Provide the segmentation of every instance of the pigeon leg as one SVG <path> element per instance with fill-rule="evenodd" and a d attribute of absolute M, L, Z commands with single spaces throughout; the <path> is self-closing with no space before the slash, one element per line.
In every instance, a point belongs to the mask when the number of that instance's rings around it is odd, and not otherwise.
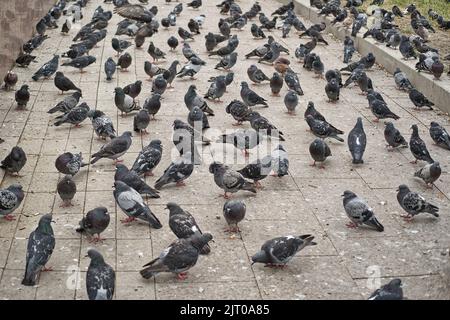
<path fill-rule="evenodd" d="M 145 172 L 144 176 L 154 176 L 154 173 L 151 171 L 147 171 L 149 172 Z"/>
<path fill-rule="evenodd" d="M 372 120 L 377 123 L 380 121 L 378 120 L 380 119 L 376 118 Z"/>
<path fill-rule="evenodd" d="M 227 194 L 229 193 L 225 191 L 224 195 L 222 196 L 226 199 L 230 199 L 231 197 L 232 196 Z"/>
<path fill-rule="evenodd" d="M 416 158 L 416 160 L 409 162 L 412 164 L 417 164 L 418 160 Z"/>
<path fill-rule="evenodd" d="M 12 174 L 13 176 L 17 177 L 21 178 L 19 177 L 24 177 L 24 175 L 20 175 L 19 172 L 16 172 Z"/>
<path fill-rule="evenodd" d="M 125 161 L 123 160 L 115 159 L 113 162 L 114 165 L 117 165 L 115 164 Z"/>
<path fill-rule="evenodd" d="M 238 121 L 238 122 L 231 124 L 234 126 L 238 126 L 242 125 L 242 121 Z"/>
<path fill-rule="evenodd" d="M 44 266 L 42 270 L 42 272 L 44 272 L 53 271 L 53 267 L 48 267 Z"/>
<path fill-rule="evenodd" d="M 8 221 L 12 221 L 16 220 L 16 218 L 10 214 L 7 215 L 6 216 L 5 214 L 4 219 Z"/>
<path fill-rule="evenodd" d="M 315 161 L 311 164 L 310 165 L 310 166 L 314 166 L 312 167 L 316 166 L 316 161 L 314 160 Z"/>
<path fill-rule="evenodd" d="M 409 214 L 405 215 L 401 215 L 402 218 L 407 222 L 411 222 L 413 219 L 413 215 Z"/>
<path fill-rule="evenodd" d="M 82 127 L 82 125 L 78 123 L 74 125 L 77 129 L 78 128 Z"/>
<path fill-rule="evenodd" d="M 128 218 L 121 220 L 119 220 L 123 223 L 129 223 L 137 219 L 134 217 L 128 217 Z"/>
<path fill-rule="evenodd" d="M 100 237 L 100 234 L 97 234 L 97 236 L 92 238 L 89 242 L 97 243 L 99 242 L 103 242 L 104 239 L 105 241 L 105 239 Z"/>
<path fill-rule="evenodd" d="M 71 200 L 63 200 L 63 203 L 59 206 L 65 208 L 67 207 L 74 206 L 71 202 Z"/>
<path fill-rule="evenodd" d="M 355 222 L 351 222 L 345 225 L 348 226 L 346 227 L 353 229 L 357 228 L 357 224 L 353 223 Z"/>
<path fill-rule="evenodd" d="M 178 181 L 176 184 L 177 187 L 185 186 L 187 185 L 183 182 L 185 181 Z"/>
<path fill-rule="evenodd" d="M 181 272 L 183 273 L 178 273 L 177 275 L 177 279 L 179 280 L 183 280 L 187 279 L 188 275 L 187 277 L 187 272 Z"/>
<path fill-rule="evenodd" d="M 433 183 L 427 183 L 427 189 L 433 189 L 434 185 Z"/>
<path fill-rule="evenodd" d="M 325 168 L 324 164 L 321 164 L 319 167 L 320 169 L 325 170 Z"/>
<path fill-rule="evenodd" d="M 242 149 L 244 157 L 247 158 L 248 158 L 250 154 L 247 149 L 244 149 L 243 151 Z"/>
<path fill-rule="evenodd" d="M 260 182 L 258 181 L 254 181 L 255 188 L 259 188 L 260 189 L 264 188 Z"/>

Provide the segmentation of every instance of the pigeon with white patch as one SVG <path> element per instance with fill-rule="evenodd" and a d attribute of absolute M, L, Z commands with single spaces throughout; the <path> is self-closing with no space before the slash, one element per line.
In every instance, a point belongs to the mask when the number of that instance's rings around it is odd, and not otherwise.
<path fill-rule="evenodd" d="M 403 300 L 403 296 L 402 283 L 400 279 L 397 278 L 390 281 L 390 282 L 386 284 L 381 286 L 380 288 L 376 290 L 369 296 L 368 300 Z"/>
<path fill-rule="evenodd" d="M 183 155 L 171 163 L 168 168 L 164 171 L 163 175 L 155 182 L 155 189 L 159 190 L 165 185 L 169 183 L 176 183 L 177 186 L 183 186 L 185 185 L 184 181 L 192 174 L 194 167 L 192 160 L 192 154 L 189 150 L 188 152 L 183 153 Z"/>
<path fill-rule="evenodd" d="M 363 159 L 363 155 L 365 150 L 367 141 L 363 126 L 362 119 L 361 117 L 358 117 L 357 122 L 355 126 L 349 133 L 347 140 L 349 149 L 353 158 L 352 163 L 355 164 L 360 164 L 364 163 Z"/>
<path fill-rule="evenodd" d="M 441 168 L 439 162 L 434 162 L 431 164 L 427 164 L 422 168 L 415 172 L 414 176 L 417 177 L 421 178 L 427 185 L 427 186 L 432 187 L 434 182 L 440 177 L 441 173 Z"/>
<path fill-rule="evenodd" d="M 439 209 L 438 207 L 429 203 L 419 194 L 410 190 L 408 186 L 404 185 L 400 185 L 397 191 L 397 199 L 400 205 L 408 214 L 402 216 L 405 220 L 410 221 L 414 218 L 414 216 L 420 213 L 429 213 L 436 217 L 440 217 L 438 213 Z"/>
<path fill-rule="evenodd" d="M 381 224 L 376 218 L 372 208 L 370 208 L 365 200 L 359 197 L 351 191 L 346 190 L 343 194 L 343 205 L 347 215 L 352 222 L 346 225 L 346 226 L 350 228 L 356 228 L 361 225 L 366 225 L 370 227 L 375 229 L 380 232 L 384 231 L 384 228 Z"/>
<path fill-rule="evenodd" d="M 97 250 L 93 249 L 89 249 L 87 255 L 91 260 L 89 265 L 86 276 L 86 287 L 89 300 L 112 300 L 114 295 L 115 287 L 115 273 L 113 269 L 110 265 L 105 262 L 103 257 Z"/>
<path fill-rule="evenodd" d="M 101 147 L 99 151 L 93 154 L 92 155 L 92 159 L 90 164 L 94 164 L 99 160 L 103 158 L 107 158 L 112 159 L 118 162 L 118 158 L 125 154 L 130 147 L 132 143 L 132 138 L 131 140 L 132 133 L 129 131 L 125 131 L 122 135 L 114 138 L 110 141 Z"/>
<path fill-rule="evenodd" d="M 150 143 L 141 150 L 138 155 L 131 169 L 133 171 L 137 173 L 138 175 L 153 176 L 152 170 L 158 165 L 161 160 L 163 148 L 162 149 L 161 141 L 157 139 L 150 141 Z"/>
<path fill-rule="evenodd" d="M 85 217 L 79 222 L 79 228 L 76 229 L 76 232 L 82 233 L 86 233 L 92 238 L 89 242 L 98 242 L 104 240 L 100 236 L 101 233 L 106 230 L 109 225 L 110 221 L 110 215 L 106 207 L 97 207 L 87 212 Z M 95 234 L 98 237 L 94 237 Z"/>
<path fill-rule="evenodd" d="M 152 198 L 160 198 L 159 192 L 148 185 L 145 181 L 141 179 L 137 173 L 128 169 L 125 165 L 121 164 L 116 164 L 116 172 L 114 178 L 115 181 L 121 181 L 125 183 L 129 186 L 134 189 L 142 195 L 146 195 Z"/>

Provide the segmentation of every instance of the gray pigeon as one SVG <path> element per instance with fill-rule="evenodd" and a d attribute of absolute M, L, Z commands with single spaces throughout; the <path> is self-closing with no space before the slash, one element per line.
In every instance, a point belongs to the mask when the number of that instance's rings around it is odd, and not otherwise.
<path fill-rule="evenodd" d="M 132 56 L 127 52 L 123 54 L 118 58 L 117 67 L 118 65 L 121 69 L 121 71 L 127 71 L 128 67 L 130 67 L 132 63 Z"/>
<path fill-rule="evenodd" d="M 304 95 L 303 91 L 300 84 L 299 79 L 296 73 L 290 70 L 288 70 L 285 75 L 284 78 L 285 82 L 289 89 L 294 91 L 299 95 L 301 96 Z"/>
<path fill-rule="evenodd" d="M 67 91 L 73 90 L 81 92 L 81 89 L 77 87 L 74 83 L 61 72 L 57 71 L 55 75 L 54 82 L 55 86 L 63 93 Z"/>
<path fill-rule="evenodd" d="M 228 193 L 235 193 L 240 190 L 245 190 L 256 194 L 256 191 L 252 183 L 245 180 L 241 174 L 218 162 L 213 162 L 209 167 L 209 172 L 214 174 L 214 180 L 217 186 L 224 190 L 224 198 L 229 199 Z"/>
<path fill-rule="evenodd" d="M 15 99 L 18 108 L 24 110 L 26 107 L 30 99 L 30 97 L 29 86 L 25 84 L 23 85 L 22 85 L 20 89 L 16 91 L 15 95 Z"/>
<path fill-rule="evenodd" d="M 110 141 L 101 147 L 99 151 L 93 154 L 90 164 L 94 164 L 95 163 L 102 158 L 107 158 L 115 160 L 116 163 L 118 158 L 125 154 L 130 147 L 132 143 L 132 138 L 131 140 L 132 133 L 129 131 L 125 131 L 122 135 L 114 138 Z"/>
<path fill-rule="evenodd" d="M 57 170 L 61 173 L 65 174 L 69 174 L 73 176 L 79 171 L 81 167 L 87 165 L 83 163 L 82 158 L 82 154 L 81 152 L 77 154 L 72 154 L 71 152 L 67 152 L 62 154 L 55 160 L 55 166 Z"/>
<path fill-rule="evenodd" d="M 415 108 L 419 109 L 423 107 L 427 107 L 430 109 L 428 110 L 433 110 L 434 103 L 430 101 L 420 92 L 417 89 L 413 88 L 409 91 L 409 97 L 415 106 Z"/>
<path fill-rule="evenodd" d="M 392 122 L 385 122 L 386 127 L 385 125 L 384 135 L 385 139 L 388 144 L 387 147 L 391 147 L 391 151 L 392 150 L 396 148 L 400 147 L 404 148 L 409 146 L 405 139 L 401 134 L 399 130 L 395 128 Z"/>
<path fill-rule="evenodd" d="M 54 107 L 50 109 L 47 113 L 52 114 L 57 112 L 61 112 L 65 113 L 76 107 L 79 101 L 82 96 L 81 92 L 76 91 L 71 95 L 66 97 L 61 101 Z"/>
<path fill-rule="evenodd" d="M 1 161 L 0 168 L 4 169 L 7 172 L 12 174 L 16 173 L 16 175 L 19 175 L 19 171 L 24 167 L 27 161 L 27 157 L 25 152 L 24 151 L 21 147 L 17 146 L 13 147 L 10 153 Z"/>
<path fill-rule="evenodd" d="M 417 125 L 413 124 L 410 128 L 414 131 L 413 132 L 410 139 L 410 150 L 416 160 L 411 163 L 417 163 L 418 160 L 427 161 L 425 162 L 431 163 L 430 164 L 434 162 L 434 161 L 431 157 L 426 146 L 425 142 L 420 138 Z"/>
<path fill-rule="evenodd" d="M 420 213 L 429 213 L 436 217 L 440 217 L 438 213 L 439 209 L 438 207 L 427 202 L 422 196 L 417 193 L 412 191 L 405 185 L 400 185 L 397 191 L 397 199 L 400 205 L 408 214 L 403 216 L 405 220 L 410 221 L 414 218 L 414 216 Z"/>
<path fill-rule="evenodd" d="M 114 128 L 112 120 L 106 114 L 99 110 L 90 110 L 88 113 L 88 117 L 90 118 L 95 132 L 98 137 L 102 139 L 106 139 L 108 136 L 111 140 L 112 139 L 116 136 L 116 132 Z"/>
<path fill-rule="evenodd" d="M 236 171 L 241 174 L 244 178 L 253 180 L 255 188 L 259 188 L 262 189 L 263 187 L 260 181 L 266 178 L 270 173 L 272 169 L 272 159 L 271 155 L 267 155 L 262 159 L 258 159 L 255 161 L 246 165 L 245 167 Z"/>
<path fill-rule="evenodd" d="M 321 169 L 325 169 L 323 163 L 326 159 L 328 157 L 332 155 L 329 147 L 324 140 L 317 138 L 310 144 L 309 149 L 310 154 L 314 161 L 314 163 L 310 166 L 315 166 L 317 161 L 318 162 L 322 162 Z"/>
<path fill-rule="evenodd" d="M 307 115 L 306 120 L 310 128 L 312 133 L 316 136 L 322 139 L 324 139 L 328 137 L 333 138 L 341 142 L 344 142 L 344 139 L 343 139 L 338 136 L 339 134 L 343 134 L 344 132 L 336 128 L 330 124 L 328 122 L 315 119 L 314 119 L 312 115 Z"/>
<path fill-rule="evenodd" d="M 150 122 L 150 116 L 147 110 L 143 109 L 142 109 L 134 116 L 133 123 L 133 127 L 134 131 L 146 134 L 148 134 L 147 130 L 146 129 L 148 126 Z"/>
<path fill-rule="evenodd" d="M 241 89 L 240 94 L 242 99 L 246 105 L 250 107 L 261 104 L 262 105 L 266 107 L 268 107 L 267 100 L 258 95 L 257 93 L 250 89 L 247 82 L 243 81 L 241 83 Z"/>
<path fill-rule="evenodd" d="M 139 110 L 140 108 L 131 96 L 125 94 L 123 89 L 119 87 L 115 87 L 115 94 L 114 101 L 117 108 L 121 111 L 121 113 L 122 117 L 124 112 L 126 114 L 136 110 Z"/>
<path fill-rule="evenodd" d="M 224 94 L 226 90 L 226 86 L 225 79 L 224 77 L 217 77 L 215 82 L 211 83 L 207 93 L 205 94 L 204 98 L 210 99 L 213 100 L 217 99 L 217 101 L 221 101 L 220 99 Z"/>
<path fill-rule="evenodd" d="M 411 83 L 404 72 L 402 72 L 399 68 L 395 68 L 397 69 L 394 72 L 394 77 L 395 83 L 397 88 L 401 90 L 408 91 L 412 89 L 413 87 Z"/>
<path fill-rule="evenodd" d="M 210 108 L 205 100 L 201 96 L 196 93 L 196 89 L 197 89 L 195 85 L 190 85 L 184 97 L 184 100 L 185 104 L 189 111 L 195 106 L 199 107 L 203 112 L 209 115 L 214 116 L 214 111 Z"/>
<path fill-rule="evenodd" d="M 186 239 L 179 239 L 171 244 L 168 248 L 164 249 L 158 257 L 143 266 L 145 268 L 140 271 L 140 273 L 144 279 L 149 279 L 161 272 L 168 272 L 175 273 L 178 279 L 183 280 L 187 279 L 187 271 L 193 267 L 197 262 L 200 252 L 208 242 L 212 240 L 212 235 L 208 233 L 203 234 L 197 233 Z"/>
<path fill-rule="evenodd" d="M 313 102 L 311 101 L 309 101 L 306 109 L 304 115 L 305 120 L 307 116 L 310 115 L 315 119 L 323 121 L 326 121 L 325 117 L 318 111 L 316 110 Z"/>
<path fill-rule="evenodd" d="M 250 124 L 252 128 L 258 132 L 268 136 L 274 137 L 280 140 L 281 141 L 285 141 L 284 134 L 266 118 L 262 116 L 257 112 L 253 111 L 248 113 L 245 119 L 246 120 L 250 121 Z"/>
<path fill-rule="evenodd" d="M 172 36 L 168 38 L 167 43 L 171 49 L 171 50 L 175 50 L 176 48 L 179 44 L 179 42 L 177 38 L 173 36 Z"/>
<path fill-rule="evenodd" d="M 400 279 L 397 278 L 392 280 L 388 283 L 382 286 L 378 289 L 373 292 L 368 299 L 369 300 L 403 300 L 403 296 L 402 283 Z"/>
<path fill-rule="evenodd" d="M 229 227 L 227 231 L 232 232 L 239 232 L 238 223 L 244 219 L 246 211 L 246 206 L 244 202 L 240 200 L 229 200 L 225 202 L 223 209 L 223 215 Z"/>
<path fill-rule="evenodd" d="M 11 184 L 8 188 L 0 190 L 0 216 L 9 221 L 16 220 L 11 214 L 13 212 L 19 207 L 21 203 L 24 198 L 24 193 L 21 185 L 17 184 Z"/>
<path fill-rule="evenodd" d="M 96 58 L 93 56 L 81 56 L 76 58 L 75 58 L 70 61 L 66 62 L 61 64 L 61 66 L 70 66 L 75 68 L 80 69 L 80 72 L 83 72 L 83 69 L 96 62 Z"/>
<path fill-rule="evenodd" d="M 86 278 L 86 287 L 89 300 L 112 300 L 114 295 L 115 287 L 115 273 L 112 267 L 105 262 L 103 257 L 97 250 L 93 249 L 89 249 L 87 254 L 91 260 L 87 271 Z"/>
<path fill-rule="evenodd" d="M 244 152 L 244 155 L 247 156 L 249 155 L 248 150 L 254 148 L 261 143 L 263 139 L 260 133 L 253 129 L 241 129 L 229 134 L 225 134 L 220 137 L 216 142 L 228 143 L 232 144 L 238 149 Z"/>
<path fill-rule="evenodd" d="M 286 93 L 286 94 L 284 98 L 284 103 L 290 115 L 295 115 L 295 110 L 298 104 L 298 96 L 294 91 L 290 90 Z"/>
<path fill-rule="evenodd" d="M 274 176 L 280 177 L 280 178 L 288 174 L 289 166 L 289 162 L 288 155 L 283 146 L 280 144 L 273 150 L 271 154 L 272 162 L 272 168 L 274 172 Z"/>
<path fill-rule="evenodd" d="M 230 54 L 222 57 L 222 58 L 218 64 L 216 64 L 215 69 L 223 68 L 225 70 L 229 70 L 236 64 L 237 60 L 238 53 L 237 52 L 233 52 Z"/>
<path fill-rule="evenodd" d="M 171 64 L 169 68 L 165 71 L 164 70 L 163 76 L 167 83 L 169 88 L 172 88 L 172 83 L 177 73 L 177 66 L 180 64 L 178 60 L 174 60 Z"/>
<path fill-rule="evenodd" d="M 168 84 L 163 75 L 161 74 L 154 79 L 152 83 L 152 87 L 151 91 L 153 94 L 157 94 L 161 95 L 166 91 Z"/>
<path fill-rule="evenodd" d="M 169 166 L 164 172 L 162 176 L 155 182 L 155 189 L 159 190 L 165 185 L 169 183 L 176 183 L 177 186 L 185 186 L 184 180 L 190 177 L 193 171 L 194 167 L 192 160 L 192 153 L 189 151 L 184 153 L 181 157 L 172 162 Z"/>
<path fill-rule="evenodd" d="M 112 43 L 112 48 L 117 52 L 117 56 L 118 56 L 129 47 L 133 44 L 129 41 L 125 40 L 121 40 L 117 38 L 112 38 L 111 45 Z"/>
<path fill-rule="evenodd" d="M 140 93 L 142 89 L 142 81 L 138 80 L 126 86 L 123 89 L 124 94 L 129 95 L 135 102 L 135 100 Z"/>
<path fill-rule="evenodd" d="M 404 60 L 409 60 L 407 59 L 411 58 L 417 59 L 417 54 L 416 54 L 412 45 L 409 39 L 406 35 L 402 35 L 401 38 L 399 46 L 399 50 L 402 55 Z"/>
<path fill-rule="evenodd" d="M 262 263 L 269 267 L 279 267 L 283 268 L 298 252 L 307 246 L 316 245 L 317 243 L 313 242 L 314 236 L 310 235 L 303 235 L 297 236 L 287 235 L 289 236 L 278 237 L 267 241 L 262 245 L 261 250 L 252 256 L 252 265 L 256 263 Z"/>
<path fill-rule="evenodd" d="M 116 68 L 117 66 L 114 60 L 110 57 L 106 60 L 104 67 L 107 82 L 112 80 L 112 77 L 116 71 Z"/>
<path fill-rule="evenodd" d="M 182 209 L 178 204 L 173 202 L 169 202 L 166 207 L 169 211 L 169 226 L 172 231 L 177 237 L 179 239 L 186 239 L 197 233 L 203 234 L 194 218 L 188 211 Z M 210 248 L 208 244 L 204 244 L 206 245 L 201 249 L 200 254 L 210 254 Z"/>
<path fill-rule="evenodd" d="M 358 117 L 357 122 L 355 126 L 349 133 L 347 139 L 349 149 L 351 153 L 353 159 L 352 164 L 360 164 L 364 163 L 363 159 L 363 155 L 365 150 L 367 141 L 363 126 L 362 119 L 361 117 Z"/>
<path fill-rule="evenodd" d="M 157 93 L 153 93 L 152 96 L 151 96 L 145 100 L 143 107 L 152 117 L 152 119 L 155 119 L 155 115 L 157 114 L 161 107 L 161 103 L 160 98 L 161 100 L 161 95 Z"/>
<path fill-rule="evenodd" d="M 73 180 L 71 175 L 66 175 L 58 182 L 57 187 L 57 191 L 60 197 L 63 201 L 63 204 L 59 205 L 62 207 L 74 206 L 71 202 L 75 195 L 77 190 L 75 182 Z"/>
<path fill-rule="evenodd" d="M 163 74 L 165 70 L 165 69 L 159 67 L 155 64 L 150 63 L 149 61 L 145 61 L 144 66 L 144 70 L 146 74 L 152 78 L 156 75 Z"/>
<path fill-rule="evenodd" d="M 265 62 L 271 64 L 280 56 L 280 46 L 278 43 L 274 42 L 273 41 L 270 45 L 270 49 L 267 51 L 265 55 L 259 58 L 258 62 L 260 63 Z"/>
<path fill-rule="evenodd" d="M 116 180 L 114 183 L 114 189 L 113 193 L 117 204 L 128 217 L 127 219 L 120 221 L 123 223 L 128 223 L 138 219 L 142 220 L 149 223 L 152 228 L 158 229 L 162 228 L 162 225 L 158 219 L 151 210 L 145 202 L 140 194 L 135 190 L 122 181 Z"/>
<path fill-rule="evenodd" d="M 444 127 L 443 127 L 438 123 L 434 121 L 433 120 L 430 124 L 429 132 L 431 137 L 435 143 L 437 145 L 446 149 L 450 150 L 450 136 Z"/>
<path fill-rule="evenodd" d="M 271 79 L 266 76 L 263 71 L 256 66 L 257 65 L 252 64 L 247 70 L 247 74 L 250 80 L 258 84 L 264 81 L 270 81 Z"/>
<path fill-rule="evenodd" d="M 432 164 L 428 164 L 423 167 L 416 172 L 415 172 L 414 176 L 417 177 L 421 178 L 427 185 L 428 186 L 432 188 L 434 182 L 440 177 L 441 173 L 441 168 L 439 162 L 433 162 Z"/>
<path fill-rule="evenodd" d="M 206 62 L 202 60 L 198 57 L 194 56 L 190 58 L 188 63 L 182 67 L 182 69 L 177 73 L 177 77 L 180 78 L 187 76 L 191 77 L 191 79 L 195 79 L 194 77 L 200 70 L 202 66 L 206 65 Z"/>
<path fill-rule="evenodd" d="M 41 77 L 48 78 L 54 74 L 57 70 L 59 65 L 59 55 L 54 55 L 52 59 L 46 63 L 39 69 L 36 71 L 32 77 L 33 80 L 37 82 Z"/>
<path fill-rule="evenodd" d="M 144 147 L 142 151 L 140 151 L 131 169 L 133 171 L 137 173 L 138 175 L 153 176 L 152 170 L 158 165 L 162 157 L 162 153 L 163 149 L 160 140 L 156 139 L 151 141 L 148 145 Z"/>
<path fill-rule="evenodd" d="M 160 59 L 165 59 L 165 55 L 166 55 L 163 51 L 156 47 L 155 46 L 153 42 L 150 42 L 149 46 L 147 51 L 152 58 L 153 58 L 153 62 L 155 62 L 159 60 Z"/>
<path fill-rule="evenodd" d="M 131 172 L 124 164 L 116 164 L 116 172 L 114 178 L 115 181 L 122 181 L 142 195 L 146 195 L 152 198 L 160 198 L 159 192 L 151 187 L 142 179 L 141 179 L 137 173 L 131 170 Z"/>
<path fill-rule="evenodd" d="M 337 69 L 329 69 L 325 74 L 325 79 L 329 82 L 334 78 L 339 86 L 339 87 L 343 87 L 342 80 L 341 72 Z"/>
<path fill-rule="evenodd" d="M 62 124 L 66 123 L 74 125 L 76 127 L 80 127 L 80 123 L 84 121 L 88 116 L 88 112 L 90 111 L 90 107 L 85 103 L 84 102 L 64 114 L 57 117 L 55 118 L 57 119 L 54 124 L 55 126 L 59 126 Z"/>
<path fill-rule="evenodd" d="M 335 102 L 339 100 L 340 92 L 340 87 L 336 79 L 332 78 L 327 84 L 325 87 L 325 91 L 329 100 L 329 102 Z"/>
<path fill-rule="evenodd" d="M 195 106 L 190 110 L 190 111 L 187 119 L 190 126 L 191 126 L 198 131 L 201 131 L 210 128 L 208 117 L 206 115 L 199 107 Z"/>
<path fill-rule="evenodd" d="M 354 42 L 353 39 L 350 38 L 352 37 L 346 36 L 344 42 L 344 58 L 343 62 L 348 64 L 350 61 L 353 55 L 353 54 L 356 50 L 354 46 Z"/>
<path fill-rule="evenodd" d="M 273 96 L 279 96 L 279 94 L 284 83 L 283 78 L 279 73 L 275 72 L 274 72 L 272 77 L 270 80 L 270 86 L 272 93 Z"/>
<path fill-rule="evenodd" d="M 55 239 L 53 230 L 51 226 L 52 218 L 52 214 L 46 214 L 40 218 L 38 226 L 30 235 L 28 239 L 26 258 L 25 274 L 21 284 L 28 286 L 32 286 L 36 285 L 37 278 L 39 277 L 41 271 L 48 271 L 45 267 L 50 258 L 55 247 Z"/>
<path fill-rule="evenodd" d="M 400 117 L 393 113 L 389 108 L 384 100 L 382 100 L 378 99 L 376 95 L 373 93 L 368 93 L 367 97 L 369 105 L 370 108 L 372 113 L 375 117 L 374 122 L 379 122 L 379 119 L 382 119 L 391 118 L 397 121 Z"/>
<path fill-rule="evenodd" d="M 79 223 L 79 227 L 75 230 L 80 233 L 86 232 L 92 239 L 88 242 L 96 242 L 104 240 L 100 236 L 101 233 L 106 230 L 109 225 L 110 221 L 110 215 L 106 207 L 97 207 L 87 212 L 86 216 L 82 218 L 82 219 Z M 94 237 L 95 234 L 98 237 Z"/>
<path fill-rule="evenodd" d="M 231 114 L 231 115 L 237 122 L 238 123 L 232 125 L 238 126 L 237 125 L 242 125 L 242 122 L 247 120 L 247 117 L 251 111 L 251 109 L 245 104 L 241 101 L 235 99 L 235 100 L 231 101 L 226 108 L 226 113 Z"/>
<path fill-rule="evenodd" d="M 384 231 L 384 228 L 381 224 L 376 218 L 374 214 L 373 209 L 369 207 L 365 200 L 364 200 L 351 191 L 346 190 L 343 194 L 343 205 L 347 215 L 351 221 L 350 223 L 345 226 L 352 228 L 356 228 L 363 224 L 375 229 L 380 232 Z"/>

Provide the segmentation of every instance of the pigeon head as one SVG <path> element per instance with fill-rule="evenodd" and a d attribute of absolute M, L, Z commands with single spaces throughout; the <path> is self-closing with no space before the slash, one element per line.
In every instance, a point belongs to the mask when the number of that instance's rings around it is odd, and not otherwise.
<path fill-rule="evenodd" d="M 124 131 L 126 132 L 123 132 L 122 136 L 125 137 L 132 137 L 132 132 L 128 131 Z"/>
<path fill-rule="evenodd" d="M 79 100 L 80 97 L 82 97 L 82 93 L 79 91 L 75 91 L 72 95 L 75 99 Z"/>
<path fill-rule="evenodd" d="M 418 126 L 415 124 L 414 123 L 411 127 L 411 129 L 413 132 L 412 136 L 413 135 L 414 136 L 418 136 Z"/>
<path fill-rule="evenodd" d="M 385 124 L 386 128 L 390 129 L 394 128 L 394 126 L 392 122 L 388 121 L 386 121 Z"/>
<path fill-rule="evenodd" d="M 214 162 L 210 164 L 209 168 L 209 172 L 211 173 L 215 173 L 217 169 L 222 168 L 223 166 L 223 164 L 219 162 Z"/>
<path fill-rule="evenodd" d="M 28 90 L 29 88 L 30 87 L 26 84 L 25 84 L 21 86 L 21 90 Z"/>
<path fill-rule="evenodd" d="M 209 233 L 199 234 L 201 233 L 195 232 L 189 239 L 193 247 L 200 251 L 208 242 L 213 240 L 213 236 Z"/>
<path fill-rule="evenodd" d="M 315 108 L 313 107 L 315 107 L 313 102 L 311 101 L 309 101 L 307 105 L 307 110 L 311 110 Z"/>
<path fill-rule="evenodd" d="M 118 95 L 124 94 L 123 89 L 119 87 L 116 87 L 114 90 L 116 94 L 120 94 Z"/>
<path fill-rule="evenodd" d="M 409 193 L 410 191 L 409 187 L 406 185 L 403 184 L 399 186 L 397 190 L 399 192 L 403 194 Z"/>
<path fill-rule="evenodd" d="M 190 85 L 189 87 L 189 91 L 194 91 L 198 88 L 194 85 Z"/>
<path fill-rule="evenodd" d="M 64 75 L 62 72 L 58 71 L 55 73 L 56 78 L 57 77 L 63 77 Z"/>
<path fill-rule="evenodd" d="M 88 60 L 89 64 L 91 64 L 95 62 L 96 60 L 97 59 L 93 56 L 88 56 Z"/>
<path fill-rule="evenodd" d="M 398 68 L 396 68 L 394 72 L 394 76 L 395 75 L 401 72 L 402 71 Z"/>
<path fill-rule="evenodd" d="M 431 128 L 432 127 L 439 127 L 439 124 L 437 122 L 433 121 L 430 123 Z"/>
<path fill-rule="evenodd" d="M 21 192 L 23 188 L 20 184 L 14 184 L 10 185 L 7 189 L 10 191 L 15 192 L 13 191 L 17 191 Z"/>
<path fill-rule="evenodd" d="M 363 118 L 359 117 L 357 119 L 357 126 L 358 128 L 362 128 L 363 126 L 362 119 Z"/>
<path fill-rule="evenodd" d="M 400 293 L 398 294 L 402 295 L 402 283 L 400 279 L 397 278 L 392 280 L 386 285 L 384 287 L 385 290 L 391 293 Z"/>
<path fill-rule="evenodd" d="M 273 150 L 280 150 L 285 151 L 284 147 L 280 144 Z"/>
<path fill-rule="evenodd" d="M 102 111 L 98 110 L 90 110 L 87 115 L 90 119 L 95 119 L 104 115 L 105 115 Z"/>
<path fill-rule="evenodd" d="M 265 251 L 261 250 L 251 257 L 252 261 L 252 265 L 256 263 L 268 263 L 269 261 L 269 259 Z"/>
<path fill-rule="evenodd" d="M 241 83 L 241 87 L 244 88 L 248 88 L 248 83 L 246 81 L 242 81 Z"/>
<path fill-rule="evenodd" d="M 149 143 L 149 146 L 155 148 L 162 149 L 161 140 L 157 139 L 153 140 Z"/>
<path fill-rule="evenodd" d="M 118 180 L 114 182 L 114 186 L 115 190 L 119 192 L 123 192 L 128 190 L 131 188 L 128 185 L 121 181 Z"/>
<path fill-rule="evenodd" d="M 344 197 L 344 202 L 345 202 L 356 197 L 357 197 L 356 194 L 351 191 L 347 190 L 342 194 L 343 199 Z"/>
<path fill-rule="evenodd" d="M 96 265 L 102 264 L 104 263 L 104 259 L 102 255 L 97 250 L 93 249 L 89 249 L 87 253 L 87 255 L 91 260 L 91 264 Z"/>
<path fill-rule="evenodd" d="M 135 85 L 139 87 L 143 86 L 142 85 L 142 81 L 140 80 L 139 80 L 135 82 Z"/>
<path fill-rule="evenodd" d="M 52 235 L 53 235 L 53 230 L 51 226 L 52 221 L 53 223 L 56 222 L 52 220 L 52 214 L 45 214 L 40 218 L 37 229 L 36 229 L 45 234 Z"/>
<path fill-rule="evenodd" d="M 129 171 L 127 167 L 125 165 L 121 164 L 117 164 L 116 167 L 116 172 L 120 175 L 125 173 Z"/>
<path fill-rule="evenodd" d="M 173 202 L 168 202 L 165 209 L 168 209 L 170 213 L 170 216 L 173 216 L 171 215 L 182 213 L 183 211 L 179 205 L 177 203 Z"/>
<path fill-rule="evenodd" d="M 254 111 L 253 111 L 249 113 L 248 113 L 245 118 L 245 120 L 250 121 L 253 119 L 260 117 L 260 114 L 258 112 Z"/>

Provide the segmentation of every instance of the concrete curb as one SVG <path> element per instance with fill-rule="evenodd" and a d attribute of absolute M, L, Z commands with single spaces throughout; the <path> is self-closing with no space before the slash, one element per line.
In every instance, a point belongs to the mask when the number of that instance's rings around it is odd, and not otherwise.
<path fill-rule="evenodd" d="M 407 76 L 413 85 L 429 99 L 434 102 L 437 108 L 446 113 L 450 113 L 450 82 L 445 72 L 441 77 L 442 80 L 433 80 L 433 75 L 423 72 L 420 73 L 415 70 L 415 63 L 419 60 L 413 60 L 407 61 L 403 60 L 399 50 L 394 50 L 387 47 L 383 44 L 376 44 L 374 40 L 370 38 L 363 39 L 362 34 L 368 29 L 362 28 L 357 37 L 353 38 L 355 43 L 355 47 L 361 55 L 365 55 L 371 51 L 376 57 L 376 62 L 392 74 L 398 66 Z M 351 34 L 351 29 L 347 30 L 341 25 L 331 26 L 331 17 L 317 16 L 318 10 L 310 7 L 309 0 L 294 0 L 295 4 L 296 12 L 313 23 L 325 22 L 327 26 L 326 32 L 332 33 L 335 37 L 343 41 L 346 36 Z M 283 4 L 287 4 L 290 0 L 276 0 Z"/>

